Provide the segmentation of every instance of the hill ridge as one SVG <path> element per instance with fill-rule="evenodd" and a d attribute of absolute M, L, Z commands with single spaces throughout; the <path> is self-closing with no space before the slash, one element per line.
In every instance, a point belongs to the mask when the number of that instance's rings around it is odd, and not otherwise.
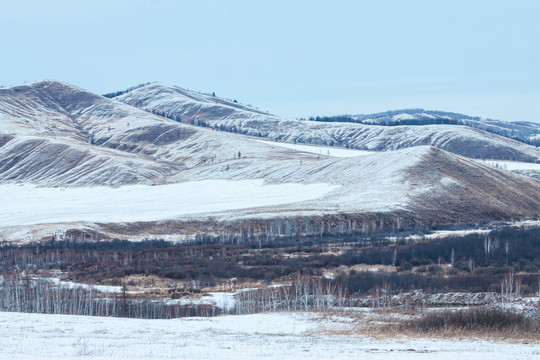
<path fill-rule="evenodd" d="M 343 147 L 363 150 L 384 151 L 419 145 L 433 145 L 457 154 L 477 158 L 536 162 L 540 157 L 540 149 L 494 133 L 466 126 L 440 125 L 431 125 L 420 126 L 402 125 L 398 128 L 373 124 L 339 123 L 294 120 L 259 112 L 255 112 L 245 108 L 232 110 L 228 107 L 216 103 L 210 106 L 195 100 L 187 100 L 185 94 L 167 92 L 161 84 L 151 84 L 116 97 L 120 101 L 162 115 L 180 122 L 203 126 L 230 132 L 288 142 Z"/>
<path fill-rule="evenodd" d="M 58 231 L 92 229 L 107 238 L 123 238 L 166 235 L 172 233 L 182 239 L 198 232 L 247 231 L 285 226 L 288 230 L 309 231 L 321 226 L 346 227 L 351 231 L 383 231 L 401 228 L 415 229 L 469 222 L 485 222 L 515 218 L 532 218 L 540 216 L 540 181 L 497 169 L 432 145 L 448 142 L 447 127 L 432 125 L 426 141 L 419 137 L 400 146 L 399 142 L 416 127 L 388 135 L 388 127 L 362 125 L 362 130 L 347 134 L 354 139 L 368 139 L 376 149 L 376 141 L 391 139 L 393 146 L 386 145 L 385 152 L 350 152 L 353 157 L 343 158 L 332 157 L 331 151 L 308 151 L 238 134 L 181 123 L 81 89 L 54 82 L 42 82 L 0 93 L 0 185 L 8 193 L 22 184 L 20 191 L 31 191 L 37 184 L 46 193 L 49 188 L 67 187 L 82 194 L 103 189 L 119 188 L 118 195 L 127 191 L 125 185 L 153 185 L 152 191 L 139 191 L 136 197 L 121 199 L 135 202 L 134 207 L 149 204 L 160 207 L 158 200 L 182 199 L 216 191 L 216 184 L 226 184 L 231 193 L 222 194 L 225 201 L 242 199 L 242 184 L 251 183 L 251 197 L 280 185 L 292 189 L 329 189 L 313 197 L 304 197 L 297 201 L 279 197 L 288 192 L 268 193 L 277 197 L 265 206 L 240 201 L 234 210 L 214 211 L 215 207 L 203 207 L 216 199 L 204 198 L 195 202 L 200 208 L 190 205 L 180 213 L 167 212 L 167 217 L 156 220 L 95 223 L 91 222 L 42 223 L 24 227 L 14 225 L 0 229 L 0 235 L 10 239 L 24 233 L 45 238 Z M 280 131 L 288 136 L 278 140 L 306 139 L 318 137 L 322 132 L 337 137 L 348 128 L 322 126 L 319 122 L 285 120 L 274 116 L 250 113 L 243 120 L 230 115 L 211 121 L 212 111 L 204 114 L 213 125 L 226 122 L 274 134 Z M 464 143 L 474 149 L 495 134 L 482 135 L 480 139 L 469 137 Z M 21 201 L 5 205 L 6 217 L 12 217 Z M 192 193 L 159 193 L 179 185 Z M 373 135 L 373 128 L 386 136 L 371 139 L 361 131 Z M 112 197 L 96 205 L 99 211 L 106 211 L 108 202 Z M 170 99 L 166 96 L 161 99 L 168 105 Z M 491 145 L 500 151 L 497 140 Z M 47 209 L 54 208 L 54 204 L 42 205 Z M 307 128 L 294 128 L 300 123 Z"/>

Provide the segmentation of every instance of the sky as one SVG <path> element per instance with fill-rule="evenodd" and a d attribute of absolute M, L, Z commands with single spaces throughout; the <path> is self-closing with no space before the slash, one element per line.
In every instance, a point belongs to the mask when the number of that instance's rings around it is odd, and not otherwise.
<path fill-rule="evenodd" d="M 510 121 L 540 121 L 540 0 L 454 0 L 450 1 L 412 0 L 342 1 L 256 0 L 101 0 L 83 1 L 61 0 L 0 0 L 0 85 L 7 86 L 46 79 L 60 80 L 100 93 L 121 90 L 140 83 L 157 81 L 238 100 L 275 114 L 294 118 L 320 115 L 361 114 L 405 108 L 421 108 L 456 112 Z"/>

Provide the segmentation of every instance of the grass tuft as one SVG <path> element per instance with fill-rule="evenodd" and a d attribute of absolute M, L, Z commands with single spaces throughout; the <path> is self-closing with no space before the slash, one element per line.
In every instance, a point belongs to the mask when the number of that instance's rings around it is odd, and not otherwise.
<path fill-rule="evenodd" d="M 540 335 L 540 319 L 528 317 L 518 313 L 496 309 L 491 309 L 484 308 L 480 309 L 472 309 L 457 311 L 448 310 L 444 311 L 428 313 L 418 318 L 412 319 L 404 322 L 400 327 L 404 330 L 412 330 L 424 332 L 435 332 L 458 331 L 481 333 L 496 333 L 517 334 Z"/>

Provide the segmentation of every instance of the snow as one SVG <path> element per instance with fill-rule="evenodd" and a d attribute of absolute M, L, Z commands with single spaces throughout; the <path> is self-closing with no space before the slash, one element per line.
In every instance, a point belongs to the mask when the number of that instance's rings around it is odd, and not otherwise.
<path fill-rule="evenodd" d="M 213 305 L 218 307 L 226 311 L 232 311 L 236 303 L 236 296 L 241 293 L 249 291 L 257 290 L 259 288 L 243 288 L 233 292 L 209 292 L 208 295 L 205 295 L 199 298 L 192 298 L 186 297 L 175 300 L 168 301 L 169 303 L 192 304 L 204 304 Z M 289 284 L 274 284 L 267 287 L 268 288 L 272 288 L 281 287 Z"/>
<path fill-rule="evenodd" d="M 409 182 L 409 169 L 424 161 L 433 152 L 432 148 L 422 146 L 394 151 L 349 158 L 316 157 L 311 155 L 294 158 L 291 154 L 275 152 L 271 146 L 250 140 L 265 151 L 271 157 L 273 153 L 285 158 L 269 159 L 264 161 L 241 158 L 224 164 L 219 163 L 195 167 L 168 179 L 171 184 L 154 186 L 138 185 L 122 186 L 117 188 L 105 187 L 38 187 L 28 184 L 0 184 L 0 202 L 5 205 L 0 208 L 0 235 L 7 241 L 25 241 L 36 240 L 77 227 L 105 234 L 110 237 L 131 240 L 161 237 L 148 228 L 127 237 L 114 231 L 108 234 L 99 223 L 110 223 L 174 219 L 207 221 L 210 216 L 217 221 L 251 219 L 255 218 L 266 219 L 278 217 L 317 216 L 339 212 L 364 212 L 373 211 L 388 212 L 408 206 L 410 199 L 432 188 L 423 186 L 424 180 Z M 192 232 L 178 232 L 169 240 L 180 241 Z"/>
<path fill-rule="evenodd" d="M 194 304 L 198 304 L 213 305 L 222 309 L 226 311 L 230 311 L 234 309 L 235 304 L 236 300 L 235 295 L 242 291 L 247 291 L 251 289 L 243 289 L 236 292 L 211 292 L 199 298 L 184 297 L 179 299 L 169 300 L 168 303 L 172 304 L 177 303 L 185 305 Z"/>
<path fill-rule="evenodd" d="M 416 119 L 416 117 L 412 115 L 405 113 L 401 113 L 403 114 L 399 114 L 392 116 L 392 120 L 411 120 Z"/>
<path fill-rule="evenodd" d="M 488 229 L 484 229 L 480 228 L 480 229 L 457 230 L 445 230 L 435 231 L 434 233 L 423 236 L 428 239 L 432 239 L 444 237 L 457 236 L 464 236 L 472 234 L 486 234 L 492 231 Z"/>
<path fill-rule="evenodd" d="M 483 139 L 488 136 L 463 127 L 443 126 L 382 127 L 348 123 L 326 123 L 283 119 L 220 98 L 198 94 L 159 84 L 149 85 L 121 96 L 117 100 L 132 100 L 146 109 L 162 110 L 167 107 L 172 113 L 186 116 L 183 120 L 196 120 L 202 106 L 209 109 L 207 120 L 217 127 L 233 125 L 242 133 L 252 137 L 183 124 L 148 113 L 115 100 L 107 99 L 66 84 L 47 81 L 19 88 L 25 96 L 16 95 L 21 91 L 2 90 L 0 105 L 0 131 L 9 134 L 7 143 L 0 147 L 0 156 L 6 164 L 0 176 L 0 199 L 0 236 L 9 241 L 37 240 L 75 228 L 84 228 L 111 238 L 127 238 L 116 230 L 96 223 L 155 221 L 177 218 L 224 221 L 260 218 L 323 216 L 327 214 L 375 212 L 391 213 L 396 210 L 415 210 L 419 196 L 443 196 L 459 192 L 466 179 L 437 175 L 446 168 L 426 171 L 436 159 L 427 144 L 440 145 L 458 139 Z M 172 235 L 149 225 L 136 234 L 130 234 L 130 239 L 161 238 L 180 241 L 194 234 L 186 229 Z M 364 149 L 389 151 L 373 153 L 342 148 L 306 145 L 307 142 L 322 144 L 345 144 Z M 285 142 L 257 141 L 263 137 L 281 140 Z M 445 156 L 448 161 L 466 161 Z M 117 188 L 91 187 L 104 185 L 121 187 Z M 66 104 L 56 101 L 66 96 Z M 29 183 L 40 186 L 34 189 Z"/>
<path fill-rule="evenodd" d="M 123 290 L 121 286 L 99 285 L 93 285 L 68 281 L 63 281 L 57 278 L 43 278 L 41 279 L 46 280 L 58 286 L 63 288 L 74 289 L 80 288 L 89 289 L 95 290 L 99 292 L 110 293 L 119 293 Z"/>
<path fill-rule="evenodd" d="M 256 140 L 259 142 L 271 145 L 309 153 L 325 155 L 333 157 L 353 157 L 369 155 L 375 153 L 374 151 L 355 150 L 351 149 L 347 149 L 336 147 L 319 146 L 311 145 L 294 144 L 281 142 L 273 142 L 261 140 Z"/>
<path fill-rule="evenodd" d="M 27 225 L 45 223 L 57 223 L 87 221 L 92 222 L 117 222 L 154 221 L 178 217 L 183 215 L 259 207 L 304 201 L 318 198 L 340 186 L 325 184 L 313 184 L 305 185 L 293 183 L 272 185 L 265 185 L 261 179 L 233 181 L 225 180 L 206 180 L 156 186 L 134 185 L 116 188 L 104 187 L 64 188 L 40 188 L 29 184 L 19 185 L 9 184 L 0 186 L 0 201 L 3 205 L 0 209 L 0 226 Z"/>
<path fill-rule="evenodd" d="M 484 163 L 497 168 L 512 171 L 527 170 L 531 170 L 540 171 L 540 163 L 521 162 L 513 161 L 488 160 L 487 160 L 483 160 Z"/>
<path fill-rule="evenodd" d="M 488 358 L 492 360 L 538 358 L 540 348 L 538 344 L 501 343 L 463 339 L 384 338 L 376 339 L 360 335 L 347 334 L 347 330 L 359 324 L 347 317 L 339 316 L 318 317 L 311 313 L 287 313 L 228 316 L 212 318 L 189 318 L 170 320 L 152 320 L 13 313 L 0 313 L 0 359 L 19 360 L 50 359 L 61 360 L 86 358 L 99 359 L 256 359 L 356 359 L 360 358 L 414 360 L 430 359 L 447 360 L 459 358 L 471 360 Z"/>
<path fill-rule="evenodd" d="M 290 143 L 295 142 L 317 144 L 347 144 L 351 147 L 376 151 L 396 150 L 401 148 L 429 144 L 452 152 L 463 153 L 463 147 L 470 148 L 471 142 L 475 144 L 475 151 L 468 156 L 490 157 L 494 155 L 523 160 L 530 158 L 540 158 L 540 151 L 534 147 L 504 137 L 466 126 L 446 125 L 402 126 L 385 126 L 338 122 L 333 123 L 293 120 L 261 112 L 255 109 L 228 102 L 218 98 L 183 90 L 172 86 L 155 83 L 131 91 L 116 98 L 117 100 L 146 109 L 165 112 L 173 115 L 191 119 L 201 117 L 217 128 L 224 127 L 230 129 L 234 128 L 240 133 L 252 136 L 278 140 Z M 408 114 L 397 114 L 396 119 L 410 118 Z M 421 116 L 435 117 L 424 112 Z"/>
<path fill-rule="evenodd" d="M 448 237 L 454 237 L 465 236 L 473 234 L 488 234 L 493 230 L 480 228 L 478 229 L 456 230 L 442 230 L 436 231 L 430 234 L 414 235 L 407 236 L 406 239 L 412 240 L 431 239 L 436 239 Z M 391 239 L 398 239 L 396 238 L 388 238 Z"/>

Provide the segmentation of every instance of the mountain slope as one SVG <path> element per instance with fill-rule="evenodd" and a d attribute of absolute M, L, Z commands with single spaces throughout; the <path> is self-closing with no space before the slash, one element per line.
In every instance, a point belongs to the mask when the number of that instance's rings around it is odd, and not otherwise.
<path fill-rule="evenodd" d="M 301 164 L 295 161 L 268 162 L 263 165 L 252 164 L 234 167 L 227 171 L 213 167 L 197 168 L 180 173 L 176 178 L 180 181 L 188 181 L 194 179 L 228 179 L 232 180 L 264 178 L 267 183 L 278 183 L 287 182 L 311 184 L 322 183 L 339 184 L 339 188 L 316 200 L 306 203 L 281 206 L 274 211 L 281 213 L 288 211 L 305 214 L 375 212 L 390 212 L 398 210 L 404 210 L 414 214 L 432 211 L 437 212 L 425 217 L 456 220 L 469 218 L 469 214 L 474 213 L 486 219 L 492 214 L 499 219 L 510 213 L 517 217 L 540 214 L 540 181 L 496 169 L 465 157 L 459 156 L 431 146 L 420 146 L 359 157 L 305 161 Z"/>
<path fill-rule="evenodd" d="M 43 185 L 54 186 L 77 185 L 94 185 L 99 184 L 117 186 L 132 183 L 143 183 L 165 178 L 173 169 L 177 171 L 182 170 L 182 166 L 172 164 L 170 170 L 153 161 L 117 151 L 99 148 L 69 139 L 51 139 L 43 137 L 29 136 L 19 136 L 11 140 L 0 147 L 0 178 L 4 182 L 26 182 Z"/>
<path fill-rule="evenodd" d="M 425 229 L 433 226 L 538 217 L 540 206 L 540 181 L 513 174 L 431 146 L 423 146 L 418 137 L 412 146 L 405 146 L 405 138 L 399 134 L 388 134 L 387 152 L 359 152 L 356 157 L 340 158 L 329 156 L 331 151 L 312 153 L 288 148 L 254 138 L 180 123 L 89 92 L 71 85 L 52 81 L 44 81 L 19 87 L 0 90 L 0 216 L 0 238 L 12 240 L 49 238 L 58 234 L 91 233 L 98 237 L 134 239 L 164 237 L 178 240 L 204 234 L 220 235 L 266 233 L 282 235 L 331 233 L 335 231 L 364 232 L 404 229 Z M 231 105 L 232 113 L 247 112 L 246 118 L 240 120 L 255 127 L 261 120 L 264 126 L 292 137 L 306 124 L 314 127 L 300 136 L 312 136 L 330 129 L 317 122 L 297 122 L 271 117 Z M 398 127 L 374 127 L 380 132 Z M 274 127 L 281 124 L 290 123 L 290 128 Z M 236 121 L 230 117 L 218 121 Z"/>
<path fill-rule="evenodd" d="M 322 117 L 310 118 L 310 120 L 329 122 L 352 122 L 365 124 L 391 126 L 409 125 L 447 124 L 452 125 L 462 125 L 488 131 L 509 138 L 536 145 L 540 145 L 540 135 L 540 124 L 529 122 L 507 122 L 498 120 L 475 117 L 457 113 L 438 111 L 419 109 L 404 109 L 364 115 L 347 115 L 328 117 Z"/>
<path fill-rule="evenodd" d="M 0 235 L 9 240 L 15 236 L 32 237 L 77 231 L 88 232 L 103 237 L 132 239 L 161 238 L 176 240 L 190 238 L 198 234 L 224 234 L 277 232 L 283 235 L 291 235 L 297 232 L 309 234 L 324 232 L 355 232 L 392 231 L 396 229 L 423 230 L 434 227 L 525 218 L 537 218 L 540 214 L 540 181 L 496 169 L 433 147 L 420 146 L 412 148 L 352 158 L 295 160 L 265 161 L 250 159 L 233 161 L 228 169 L 222 164 L 195 167 L 178 173 L 169 185 L 132 189 L 123 187 L 114 192 L 98 188 L 77 188 L 76 196 L 56 191 L 54 195 L 45 189 L 19 188 L 0 185 L 0 191 L 11 194 L 4 197 L 4 204 L 19 204 L 5 207 L 0 211 Z M 70 210 L 61 204 L 70 204 L 73 198 L 80 205 Z M 39 204 L 31 204 L 32 194 L 41 194 Z M 252 183 L 264 178 L 264 184 Z"/>
<path fill-rule="evenodd" d="M 525 161 L 534 162 L 540 158 L 540 150 L 532 146 L 483 130 L 460 125 L 386 126 L 351 123 L 290 120 L 263 113 L 255 109 L 237 105 L 219 98 L 187 91 L 173 86 L 156 83 L 152 83 L 122 94 L 115 99 L 125 103 L 187 123 L 209 126 L 215 129 L 224 130 L 253 136 L 264 137 L 280 141 L 328 145 L 375 151 L 386 151 L 421 145 L 431 145 L 457 154 L 475 158 Z"/>
<path fill-rule="evenodd" d="M 119 185 L 129 183 L 167 183 L 167 178 L 185 169 L 211 163 L 219 163 L 231 160 L 240 155 L 245 158 L 267 158 L 269 146 L 231 134 L 221 134 L 217 136 L 215 131 L 187 125 L 154 115 L 119 102 L 92 93 L 68 84 L 52 81 L 43 81 L 37 83 L 0 90 L 0 181 L 28 181 L 43 185 Z M 273 156 L 287 156 L 295 151 L 283 149 L 274 151 Z"/>

